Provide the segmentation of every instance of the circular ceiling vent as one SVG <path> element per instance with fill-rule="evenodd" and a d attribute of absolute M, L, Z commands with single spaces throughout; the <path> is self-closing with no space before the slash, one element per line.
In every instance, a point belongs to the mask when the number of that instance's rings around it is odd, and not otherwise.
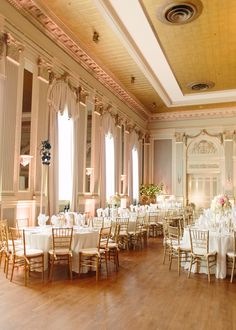
<path fill-rule="evenodd" d="M 169 2 L 169 1 L 160 7 L 157 11 L 157 15 L 158 19 L 165 23 L 175 25 L 185 24 L 190 22 L 197 18 L 201 13 L 202 11 L 202 4 L 200 0 L 193 0 L 185 2 L 179 1 L 180 2 L 175 1 Z"/>
<path fill-rule="evenodd" d="M 189 88 L 194 91 L 204 91 L 212 88 L 216 85 L 213 82 L 209 81 L 207 82 L 194 82 L 187 85 L 188 87 Z"/>

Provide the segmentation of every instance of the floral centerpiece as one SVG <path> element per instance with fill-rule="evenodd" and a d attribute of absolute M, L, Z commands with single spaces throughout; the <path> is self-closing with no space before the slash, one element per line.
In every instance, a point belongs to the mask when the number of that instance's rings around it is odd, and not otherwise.
<path fill-rule="evenodd" d="M 231 211 L 232 206 L 227 195 L 218 195 L 214 197 L 211 203 L 211 209 L 214 214 L 216 214 L 225 215 Z"/>
<path fill-rule="evenodd" d="M 111 196 L 108 202 L 109 206 L 113 208 L 119 207 L 120 206 L 120 202 L 121 200 L 120 196 L 117 192 L 115 195 Z"/>

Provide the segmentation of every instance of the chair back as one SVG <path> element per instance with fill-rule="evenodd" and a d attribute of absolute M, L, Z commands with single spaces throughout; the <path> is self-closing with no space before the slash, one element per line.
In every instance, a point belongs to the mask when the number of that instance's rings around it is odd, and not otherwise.
<path fill-rule="evenodd" d="M 117 217 L 116 219 L 116 223 L 120 225 L 120 232 L 125 233 L 129 234 L 128 233 L 129 218 L 127 217 Z"/>
<path fill-rule="evenodd" d="M 233 247 L 233 251 L 235 255 L 236 253 L 236 231 L 234 231 L 233 234 L 233 240 L 234 238 Z"/>
<path fill-rule="evenodd" d="M 103 228 L 104 224 L 104 218 L 102 217 L 94 217 L 92 220 L 92 226 L 95 228 L 99 228 L 99 229 Z"/>
<path fill-rule="evenodd" d="M 209 253 L 209 230 L 206 230 L 192 229 L 190 227 L 189 232 L 190 236 L 191 252 L 195 254 L 204 253 L 204 254 Z"/>
<path fill-rule="evenodd" d="M 0 229 L 0 241 L 1 247 L 0 245 L 0 250 L 3 251 L 3 250 L 8 252 L 9 250 L 8 241 L 9 243 L 9 237 L 8 226 L 5 224 L 1 224 Z"/>
<path fill-rule="evenodd" d="M 101 228 L 99 236 L 99 240 L 98 249 L 102 248 L 104 248 L 102 249 L 107 248 L 109 238 L 111 237 L 111 227 L 105 227 Z"/>
<path fill-rule="evenodd" d="M 115 224 L 115 229 L 113 234 L 112 237 L 113 241 L 116 243 L 118 243 L 119 239 L 120 229 L 120 224 L 118 223 Z"/>
<path fill-rule="evenodd" d="M 53 251 L 54 250 L 66 249 L 69 251 L 71 250 L 72 238 L 73 232 L 73 228 L 52 228 Z"/>
<path fill-rule="evenodd" d="M 180 242 L 180 232 L 179 227 L 174 226 L 170 225 L 169 224 L 167 228 L 168 232 L 168 237 L 172 245 L 174 244 L 178 244 L 179 246 Z"/>
<path fill-rule="evenodd" d="M 19 238 L 18 229 L 14 227 L 10 227 L 9 230 L 9 239 L 11 240 L 12 244 L 12 250 L 11 252 L 14 256 L 16 251 L 15 240 L 16 242 Z"/>
<path fill-rule="evenodd" d="M 148 220 L 149 224 L 156 224 L 158 221 L 158 213 L 157 211 L 155 212 L 148 212 Z"/>

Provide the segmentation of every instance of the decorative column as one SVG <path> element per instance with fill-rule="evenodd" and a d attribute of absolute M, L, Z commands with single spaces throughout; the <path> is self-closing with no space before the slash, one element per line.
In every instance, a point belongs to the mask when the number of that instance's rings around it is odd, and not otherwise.
<path fill-rule="evenodd" d="M 178 200 L 182 200 L 186 197 L 184 193 L 184 188 L 186 185 L 186 165 L 185 167 L 186 161 L 185 148 L 183 138 L 183 133 L 177 133 L 179 132 L 175 133 L 175 141 L 176 155 L 175 160 L 176 158 L 175 171 L 175 176 L 174 174 L 175 180 L 175 193 L 176 197 Z"/>
<path fill-rule="evenodd" d="M 224 185 L 225 189 L 224 189 L 226 194 L 230 197 L 232 197 L 234 193 L 233 190 L 234 167 L 233 160 L 233 146 L 234 148 L 233 141 L 233 133 L 228 131 L 224 133 L 224 147 L 225 157 L 224 162 L 225 172 Z"/>
<path fill-rule="evenodd" d="M 1 205 L 2 195 L 2 166 L 3 158 L 4 158 L 2 154 L 3 150 L 2 151 L 3 137 L 3 119 L 4 113 L 3 115 L 4 103 L 5 75 L 5 55 L 6 49 L 4 39 L 3 29 L 4 23 L 4 17 L 0 15 L 0 215 L 2 219 Z"/>

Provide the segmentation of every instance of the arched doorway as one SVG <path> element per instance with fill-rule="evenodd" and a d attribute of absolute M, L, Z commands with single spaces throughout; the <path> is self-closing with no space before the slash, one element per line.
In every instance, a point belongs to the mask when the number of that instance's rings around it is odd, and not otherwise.
<path fill-rule="evenodd" d="M 188 203 L 194 203 L 197 207 L 201 207 L 206 208 L 210 206 L 211 201 L 213 197 L 221 192 L 222 188 L 222 173 L 224 173 L 224 157 L 223 148 L 218 139 L 204 135 L 202 135 L 191 141 L 187 148 L 187 197 Z"/>

